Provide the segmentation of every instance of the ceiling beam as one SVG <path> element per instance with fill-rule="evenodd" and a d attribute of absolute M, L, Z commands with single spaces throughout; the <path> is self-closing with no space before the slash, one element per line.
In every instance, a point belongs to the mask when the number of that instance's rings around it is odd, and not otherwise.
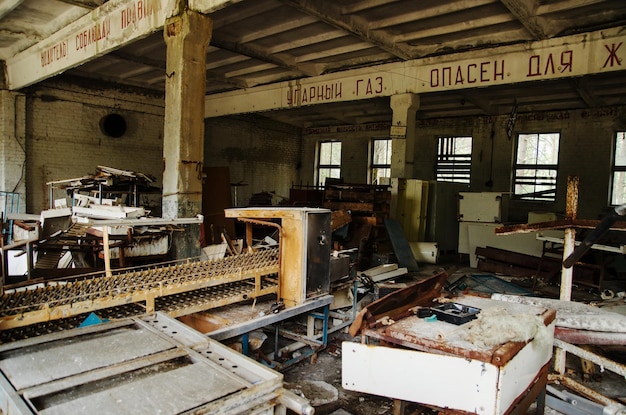
<path fill-rule="evenodd" d="M 14 9 L 20 5 L 25 1 L 23 0 L 6 0 L 0 4 L 0 20 L 4 17 Z"/>
<path fill-rule="evenodd" d="M 626 57 L 626 50 L 610 49 L 611 45 L 626 43 L 626 32 L 623 27 L 521 44 L 516 44 L 439 56 L 392 63 L 330 73 L 314 77 L 287 81 L 250 88 L 244 91 L 234 91 L 205 96 L 205 118 L 234 114 L 303 107 L 313 105 L 362 100 L 404 93 L 419 94 L 469 89 L 580 77 L 584 75 L 626 71 L 621 63 Z M 492 112 L 492 107 L 485 106 L 485 111 Z"/>
<path fill-rule="evenodd" d="M 457 23 L 443 26 L 430 27 L 425 29 L 420 29 L 413 31 L 400 34 L 393 36 L 394 42 L 409 42 L 418 38 L 417 44 L 420 39 L 431 37 L 440 37 L 447 34 L 456 34 L 460 32 L 483 28 L 486 26 L 492 26 L 504 23 L 508 23 L 511 19 L 509 13 L 501 12 L 503 13 L 461 21 Z"/>
<path fill-rule="evenodd" d="M 408 60 L 415 57 L 410 50 L 404 47 L 397 45 L 392 37 L 380 31 L 371 31 L 367 21 L 357 16 L 347 16 L 342 14 L 340 7 L 321 0 L 281 0 L 285 3 L 306 14 L 309 14 L 321 20 L 334 27 L 340 28 L 351 34 L 404 60 Z"/>
<path fill-rule="evenodd" d="M 543 23 L 543 19 L 536 14 L 539 5 L 537 0 L 499 0 L 522 25 L 531 35 L 536 40 L 541 40 L 549 38 L 548 30 L 547 26 Z"/>
<path fill-rule="evenodd" d="M 349 5 L 342 5 L 341 10 L 342 14 L 350 14 L 374 8 L 388 5 L 392 3 L 398 2 L 400 0 L 365 0 L 361 1 L 355 2 Z"/>
<path fill-rule="evenodd" d="M 227 50 L 234 53 L 275 65 L 276 66 L 294 71 L 309 76 L 316 76 L 321 74 L 325 68 L 324 65 L 318 65 L 308 64 L 298 65 L 293 56 L 286 54 L 272 54 L 265 52 L 264 48 L 259 48 L 252 45 L 239 43 L 233 40 L 228 40 L 224 37 L 217 34 L 211 40 L 211 45 L 221 49 Z"/>
<path fill-rule="evenodd" d="M 129 62 L 136 63 L 143 66 L 149 67 L 150 70 L 156 70 L 162 73 L 164 78 L 166 70 L 166 63 L 160 60 L 143 57 L 139 57 L 131 54 L 118 51 L 114 51 L 107 55 L 122 60 Z M 212 82 L 217 82 L 222 84 L 226 84 L 234 86 L 238 88 L 247 88 L 251 86 L 247 83 L 235 78 L 228 78 L 207 69 L 207 81 Z M 123 79 L 121 79 L 117 82 L 123 83 Z"/>
<path fill-rule="evenodd" d="M 414 11 L 403 13 L 393 17 L 377 19 L 370 24 L 370 29 L 380 29 L 396 25 L 413 22 L 417 22 L 431 18 L 438 17 L 448 14 L 459 12 L 470 13 L 472 9 L 493 3 L 493 0 L 475 0 L 471 2 L 471 8 L 464 2 L 455 2 L 439 4 L 435 6 Z"/>
<path fill-rule="evenodd" d="M 497 111 L 497 108 L 487 102 L 471 90 L 468 89 L 460 91 L 463 101 L 470 103 L 474 105 L 478 108 L 486 115 L 496 115 Z"/>
<path fill-rule="evenodd" d="M 68 69 L 76 67 L 162 29 L 166 18 L 178 11 L 179 1 L 163 2 L 159 0 L 145 2 L 141 19 L 137 18 L 137 2 L 128 0 L 110 0 L 40 41 L 36 44 L 6 60 L 7 85 L 10 90 L 20 89 L 61 73 Z M 240 1 L 241 0 L 189 0 L 189 5 L 193 4 L 196 10 L 206 13 Z"/>
<path fill-rule="evenodd" d="M 307 16 L 301 16 L 269 27 L 262 30 L 251 30 L 245 33 L 240 33 L 242 34 L 236 38 L 238 43 L 245 43 L 261 39 L 278 34 L 301 28 L 314 23 L 317 21 L 314 17 L 306 15 Z"/>
<path fill-rule="evenodd" d="M 595 95 L 592 90 L 587 80 L 583 78 L 574 78 L 569 80 L 569 82 L 572 87 L 580 97 L 584 101 L 588 108 L 595 108 L 607 105 L 603 100 Z"/>
<path fill-rule="evenodd" d="M 58 0 L 64 3 L 92 10 L 103 5 L 107 0 Z"/>

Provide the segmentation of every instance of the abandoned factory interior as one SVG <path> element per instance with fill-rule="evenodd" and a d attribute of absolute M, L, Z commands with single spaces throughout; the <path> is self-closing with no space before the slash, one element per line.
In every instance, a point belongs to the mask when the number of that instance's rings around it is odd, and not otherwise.
<path fill-rule="evenodd" d="M 441 415 L 626 415 L 626 1 L 616 0 L 2 0 L 0 8 L 0 414 Z"/>

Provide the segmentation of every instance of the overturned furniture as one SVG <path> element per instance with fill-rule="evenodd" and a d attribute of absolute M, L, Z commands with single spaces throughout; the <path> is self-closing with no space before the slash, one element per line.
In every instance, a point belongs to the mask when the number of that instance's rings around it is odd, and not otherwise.
<path fill-rule="evenodd" d="M 369 306 L 353 324 L 351 333 L 361 333 L 362 343 L 344 342 L 342 354 L 342 386 L 347 389 L 389 397 L 395 399 L 394 414 L 402 414 L 405 400 L 447 411 L 494 415 L 526 412 L 531 403 L 537 401 L 538 413 L 543 413 L 543 409 L 549 364 L 552 354 L 555 311 L 541 307 L 512 305 L 500 301 L 470 296 L 447 299 L 443 304 L 462 306 L 457 310 L 447 310 L 455 319 L 432 318 L 431 313 L 423 314 L 424 310 L 433 312 L 440 309 L 434 301 L 441 289 L 447 275 L 443 272 L 417 284 L 387 295 Z M 485 335 L 493 332 L 505 336 L 491 338 Z M 474 315 L 466 310 L 479 310 L 478 318 Z M 397 376 L 400 370 L 406 375 Z M 378 340 L 382 345 L 373 345 Z"/>
<path fill-rule="evenodd" d="M 307 401 L 283 388 L 282 375 L 206 337 L 164 314 L 157 314 L 96 324 L 7 344 L 0 346 L 0 370 L 4 379 L 0 387 L 0 412 L 21 415 L 83 413 L 114 414 L 124 413 L 145 414 L 249 414 L 284 414 L 287 408 L 299 414 L 313 414 L 313 409 Z"/>

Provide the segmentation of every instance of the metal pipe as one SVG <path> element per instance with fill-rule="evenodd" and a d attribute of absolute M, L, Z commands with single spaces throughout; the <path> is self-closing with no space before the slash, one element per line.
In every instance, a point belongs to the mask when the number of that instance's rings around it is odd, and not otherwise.
<path fill-rule="evenodd" d="M 619 402 L 605 396 L 599 392 L 588 387 L 567 376 L 555 374 L 557 375 L 549 375 L 549 382 L 557 382 L 569 389 L 579 393 L 587 398 L 604 406 L 606 408 L 604 409 L 624 407 Z"/>
<path fill-rule="evenodd" d="M 305 399 L 288 390 L 283 388 L 283 390 L 279 398 L 279 402 L 285 406 L 289 409 L 301 415 L 313 415 L 315 411 L 314 407 Z"/>
<path fill-rule="evenodd" d="M 578 347 L 554 338 L 554 346 L 564 350 L 577 356 L 590 361 L 602 367 L 620 375 L 626 378 L 626 365 L 621 364 Z"/>
<path fill-rule="evenodd" d="M 614 208 L 614 210 L 605 217 L 585 238 L 567 258 L 563 262 L 563 267 L 568 268 L 572 267 L 574 264 L 584 256 L 594 243 L 610 230 L 610 228 L 620 216 L 626 215 L 626 205 L 622 205 Z"/>

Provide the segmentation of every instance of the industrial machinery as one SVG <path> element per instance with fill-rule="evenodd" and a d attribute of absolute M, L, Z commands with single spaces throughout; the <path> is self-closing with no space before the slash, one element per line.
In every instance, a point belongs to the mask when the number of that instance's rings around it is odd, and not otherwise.
<path fill-rule="evenodd" d="M 121 270 L 108 276 L 104 273 L 91 274 L 71 281 L 54 281 L 4 293 L 0 301 L 0 330 L 13 329 L 39 323 L 69 318 L 95 311 L 137 303 L 146 314 L 159 310 L 176 317 L 269 295 L 276 295 L 276 301 L 283 301 L 286 307 L 292 307 L 303 303 L 308 299 L 328 294 L 330 258 L 330 211 L 324 209 L 290 208 L 278 209 L 268 208 L 263 210 L 227 209 L 227 216 L 278 227 L 280 231 L 279 245 L 255 250 L 250 247 L 246 253 L 205 261 L 187 261 L 140 269 Z M 282 223 L 261 222 L 253 218 L 272 218 Z"/>
<path fill-rule="evenodd" d="M 259 223 L 275 226 L 279 229 L 280 249 L 280 279 L 279 296 L 287 308 L 303 303 L 307 299 L 328 293 L 330 284 L 329 274 L 330 270 L 331 236 L 330 226 L 331 222 L 330 210 L 313 208 L 237 208 L 239 209 L 225 209 L 226 217 L 237 218 L 248 223 L 246 239 L 251 246 L 251 233 L 250 224 Z M 269 220 L 280 220 L 280 224 L 266 221 Z"/>
<path fill-rule="evenodd" d="M 252 300 L 252 308 L 258 301 L 269 301 L 282 307 L 272 308 L 272 314 L 256 321 L 247 321 L 216 331 L 217 340 L 222 340 L 302 315 L 323 320 L 322 335 L 313 323 L 307 330 L 308 342 L 318 349 L 326 346 L 330 302 L 330 211 L 325 209 L 295 208 L 227 209 L 225 215 L 253 225 L 270 226 L 279 230 L 278 244 L 254 248 L 249 232 L 247 249 L 243 253 L 210 260 L 189 259 L 185 261 L 85 275 L 78 278 L 48 281 L 19 289 L 6 290 L 0 300 L 0 369 L 8 381 L 0 382 L 4 413 L 67 413 L 80 408 L 80 412 L 94 411 L 100 413 L 106 407 L 112 412 L 154 413 L 155 408 L 165 408 L 165 413 L 208 413 L 237 414 L 254 407 L 257 414 L 273 414 L 287 407 L 304 414 L 313 413 L 308 403 L 280 389 L 281 377 L 272 371 L 265 373 L 239 353 L 228 351 L 209 334 L 199 332 L 174 319 L 209 310 L 218 312 L 223 307 Z M 113 321 L 88 328 L 75 328 L 86 322 L 93 312 L 102 320 Z M 169 395 L 176 387 L 186 398 L 173 400 Z"/>

